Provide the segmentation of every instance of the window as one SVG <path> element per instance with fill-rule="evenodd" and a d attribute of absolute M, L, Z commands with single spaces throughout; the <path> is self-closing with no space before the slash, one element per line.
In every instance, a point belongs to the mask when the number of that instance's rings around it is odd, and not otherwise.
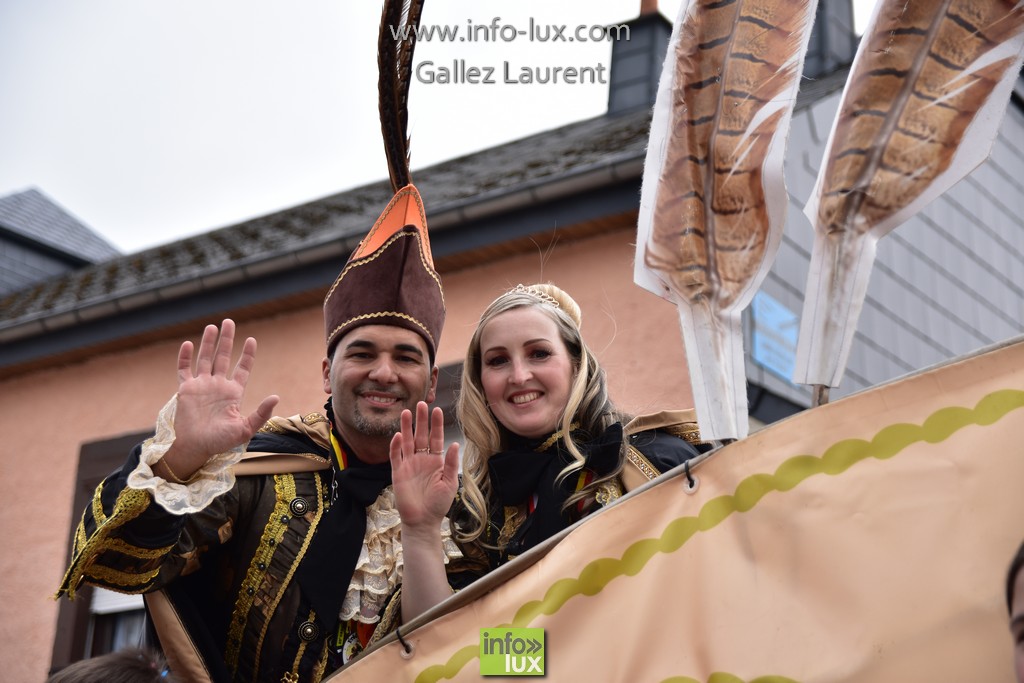
<path fill-rule="evenodd" d="M 102 588 L 93 588 L 84 656 L 91 657 L 119 650 L 128 647 L 142 646 L 145 626 L 145 613 L 142 595 L 122 594 Z"/>

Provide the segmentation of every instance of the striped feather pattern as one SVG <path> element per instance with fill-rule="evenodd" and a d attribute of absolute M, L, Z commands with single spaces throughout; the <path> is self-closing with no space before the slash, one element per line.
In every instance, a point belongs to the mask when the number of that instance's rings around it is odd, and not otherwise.
<path fill-rule="evenodd" d="M 379 95 L 379 109 L 382 131 L 392 188 L 396 191 L 412 182 L 409 167 L 408 110 L 408 93 L 411 80 L 413 54 L 424 0 L 386 0 L 383 9 L 378 41 Z"/>
<path fill-rule="evenodd" d="M 963 178 L 989 155 L 1009 93 L 1020 67 L 1024 42 L 1024 3 L 1012 0 L 881 0 L 861 43 L 833 126 L 822 170 L 804 212 L 816 226 L 799 337 L 794 382 L 815 385 L 815 403 L 841 381 L 870 279 L 878 240 Z"/>
<path fill-rule="evenodd" d="M 783 155 L 788 128 L 817 0 L 689 0 L 681 9 L 670 42 L 654 112 L 644 172 L 634 272 L 634 282 L 676 304 L 685 344 L 694 402 L 701 434 L 711 440 L 742 438 L 748 431 L 746 389 L 741 314 L 768 271 L 781 239 L 788 199 L 783 178 Z"/>
<path fill-rule="evenodd" d="M 985 58 L 993 49 L 1024 29 L 1024 7 L 1012 0 L 946 0 L 939 2 L 884 0 L 864 53 L 865 59 L 858 63 L 836 121 L 832 147 L 827 161 L 817 219 L 820 228 L 830 232 L 840 231 L 867 232 L 919 196 L 948 167 L 967 128 L 1009 67 L 1016 61 L 1016 53 L 992 61 Z"/>
<path fill-rule="evenodd" d="M 674 103 L 667 148 L 657 192 L 652 230 L 645 254 L 645 265 L 664 274 L 674 290 L 691 303 L 710 298 L 723 308 L 732 305 L 752 283 L 765 260 L 770 231 L 775 227 L 766 208 L 763 167 L 768 148 L 783 117 L 791 110 L 792 101 L 778 101 L 778 95 L 792 89 L 800 73 L 804 35 L 813 16 L 814 3 L 807 0 L 779 0 L 755 2 L 736 0 L 702 0 L 693 5 L 681 29 L 677 45 Z"/>

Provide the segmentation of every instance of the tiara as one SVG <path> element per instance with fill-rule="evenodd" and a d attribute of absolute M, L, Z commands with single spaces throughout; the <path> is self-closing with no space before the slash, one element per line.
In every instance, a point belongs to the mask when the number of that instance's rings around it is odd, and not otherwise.
<path fill-rule="evenodd" d="M 520 283 L 510 290 L 509 293 L 527 294 L 557 308 L 560 308 L 559 302 L 550 295 L 531 286 L 526 286 Z"/>

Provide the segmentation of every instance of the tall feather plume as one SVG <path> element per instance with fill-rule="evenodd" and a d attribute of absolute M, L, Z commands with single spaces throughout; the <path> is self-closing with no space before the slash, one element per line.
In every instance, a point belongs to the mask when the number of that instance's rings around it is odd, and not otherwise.
<path fill-rule="evenodd" d="M 858 50 L 825 153 L 825 162 L 805 211 L 816 230 L 799 338 L 794 381 L 815 386 L 815 404 L 827 400 L 827 387 L 838 386 L 843 374 L 874 261 L 876 241 L 964 177 L 989 155 L 1011 89 L 1021 64 L 1021 48 L 1024 43 L 1024 3 L 1013 0 L 880 0 Z"/>
<path fill-rule="evenodd" d="M 658 92 L 644 173 L 634 277 L 637 284 L 675 303 L 679 312 L 701 434 L 708 439 L 740 438 L 747 434 L 747 409 L 740 315 L 768 271 L 781 238 L 787 201 L 782 164 L 786 137 L 817 2 L 813 0 L 691 0 L 682 6 L 671 38 Z"/>
<path fill-rule="evenodd" d="M 382 131 L 392 188 L 396 191 L 410 183 L 408 123 L 408 95 L 412 74 L 412 60 L 424 0 L 386 0 L 383 9 L 378 42 L 379 92 L 379 108 Z"/>

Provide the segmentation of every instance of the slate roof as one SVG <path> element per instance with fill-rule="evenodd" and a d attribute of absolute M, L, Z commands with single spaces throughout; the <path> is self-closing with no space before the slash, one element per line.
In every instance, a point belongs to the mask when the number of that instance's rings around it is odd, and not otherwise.
<path fill-rule="evenodd" d="M 381 181 L 218 230 L 106 261 L 14 293 L 0 300 L 0 330 L 25 319 L 60 312 L 112 298 L 215 274 L 225 268 L 254 263 L 354 236 L 361 237 L 391 197 L 389 183 Z M 471 204 L 478 204 L 598 166 L 606 166 L 621 158 L 642 158 L 649 116 L 646 112 L 615 118 L 597 117 L 420 170 L 414 170 L 414 178 L 425 199 L 432 230 L 442 227 L 432 220 L 435 215 L 459 211 Z"/>
<path fill-rule="evenodd" d="M 92 230 L 38 190 L 33 188 L 0 198 L 0 228 L 20 236 L 29 241 L 40 243 L 69 257 L 76 262 L 96 263 L 119 256 L 120 252 Z"/>
<path fill-rule="evenodd" d="M 102 262 L 0 298 L 0 342 L 29 338 L 84 320 L 97 320 L 124 311 L 164 303 L 178 296 L 233 284 L 258 275 L 302 268 L 304 264 L 330 256 L 340 264 L 392 196 L 389 184 L 383 180 L 228 227 Z M 425 201 L 432 235 L 522 207 L 626 181 L 639 185 L 651 112 L 642 110 L 616 116 L 605 115 L 561 127 L 412 172 Z M 798 108 L 842 87 L 847 71 L 841 70 L 827 77 L 803 83 Z M 639 204 L 639 195 L 629 188 L 628 196 L 633 209 Z M 487 239 L 500 240 L 503 236 L 494 234 Z"/>

